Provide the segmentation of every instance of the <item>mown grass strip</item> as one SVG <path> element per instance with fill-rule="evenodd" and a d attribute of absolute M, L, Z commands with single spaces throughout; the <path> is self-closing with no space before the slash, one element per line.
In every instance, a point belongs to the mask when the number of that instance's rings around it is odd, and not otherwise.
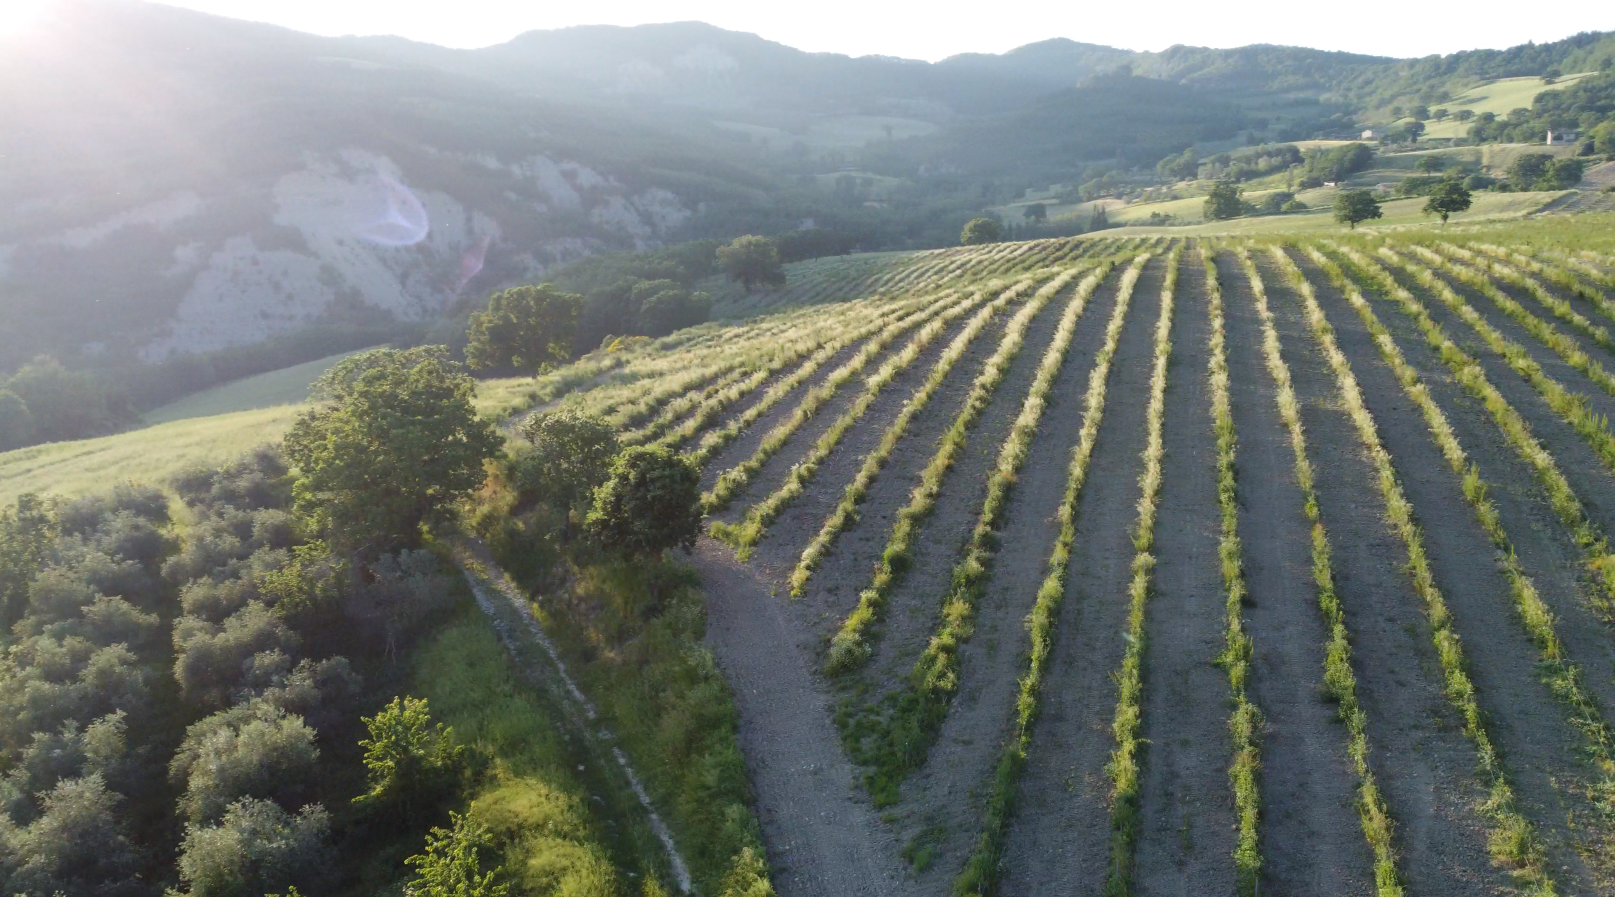
<path fill-rule="evenodd" d="M 967 294 L 948 306 L 926 308 L 892 322 L 862 346 L 854 356 L 831 372 L 822 382 L 809 389 L 794 409 L 768 432 L 750 457 L 720 474 L 710 491 L 702 496 L 703 511 L 713 513 L 727 508 L 734 496 L 746 487 L 752 478 L 786 443 L 792 435 L 838 393 L 843 385 L 861 372 L 891 343 L 910 330 L 932 320 L 951 319 L 950 315 L 962 314 L 979 299 L 979 294 Z"/>
<path fill-rule="evenodd" d="M 1163 435 L 1166 389 L 1171 351 L 1171 330 L 1174 314 L 1174 295 L 1182 247 L 1173 250 L 1161 294 L 1161 305 L 1154 340 L 1154 357 L 1149 403 L 1146 410 L 1147 438 L 1142 454 L 1144 469 L 1140 477 L 1141 492 L 1133 540 L 1135 551 L 1128 593 L 1129 612 L 1124 655 L 1117 673 L 1118 699 L 1111 730 L 1116 743 L 1105 769 L 1112 782 L 1110 863 L 1105 888 L 1106 895 L 1121 897 L 1133 894 L 1134 858 L 1141 821 L 1139 804 L 1143 745 L 1139 735 L 1142 724 L 1144 680 L 1143 660 L 1147 633 L 1146 614 L 1156 560 L 1153 552 L 1164 446 Z"/>
<path fill-rule="evenodd" d="M 878 619 L 892 590 L 899 584 L 909 568 L 914 537 L 933 509 L 945 476 L 1023 343 L 1025 332 L 1038 312 L 1053 298 L 1051 294 L 1034 294 L 1009 322 L 998 347 L 972 385 L 964 403 L 911 494 L 910 502 L 900 511 L 870 585 L 860 593 L 859 603 L 832 639 L 824 667 L 829 675 L 842 674 L 860 665 L 870 653 L 871 627 Z M 1123 279 L 1123 289 L 1130 289 L 1147 257 L 1142 256 Z"/>
<path fill-rule="evenodd" d="M 1615 377 L 1584 352 L 1575 340 L 1527 310 L 1515 300 L 1505 294 L 1480 270 L 1464 265 L 1421 246 L 1409 245 L 1409 251 L 1490 299 L 1503 312 L 1572 367 L 1608 393 L 1615 396 Z"/>
<path fill-rule="evenodd" d="M 870 737 L 861 737 L 862 757 L 875 767 L 870 774 L 876 794 L 892 793 L 908 775 L 922 766 L 939 731 L 958 683 L 958 648 L 972 632 L 975 605 L 985 589 L 998 543 L 997 535 L 1019 468 L 1024 462 L 1054 381 L 1060 370 L 1077 324 L 1108 266 L 1085 279 L 1068 302 L 1017 417 L 1005 439 L 989 477 L 983 505 L 962 559 L 955 565 L 949 589 L 940 604 L 942 620 L 872 735 L 876 748 L 869 750 Z M 1048 291 L 1051 297 L 1062 291 L 1064 285 Z"/>
<path fill-rule="evenodd" d="M 1367 730 L 1367 717 L 1358 700 L 1345 614 L 1334 585 L 1331 542 L 1321 519 L 1314 473 L 1310 463 L 1299 403 L 1295 394 L 1261 276 L 1247 250 L 1241 247 L 1236 253 L 1250 283 L 1263 334 L 1263 352 L 1267 368 L 1276 385 L 1278 410 L 1287 430 L 1295 460 L 1294 471 L 1304 499 L 1304 510 L 1311 527 L 1313 576 L 1328 637 L 1325 648 L 1324 685 L 1327 696 L 1337 704 L 1337 713 L 1348 729 L 1348 754 L 1357 778 L 1357 805 L 1363 830 L 1374 857 L 1376 893 L 1381 897 L 1399 897 L 1403 894 L 1392 839 L 1393 822 L 1368 761 L 1370 747 Z"/>
<path fill-rule="evenodd" d="M 992 894 L 996 887 L 1004 842 L 1013 809 L 1018 779 L 1025 765 L 1044 681 L 1043 677 L 1052 648 L 1059 608 L 1063 601 L 1070 556 L 1076 537 L 1076 512 L 1089 471 L 1089 464 L 1104 413 L 1109 372 L 1129 310 L 1132 290 L 1122 291 L 1109 319 L 1103 341 L 1090 372 L 1085 396 L 1082 428 L 1068 468 L 1067 482 L 1057 514 L 1060 526 L 1036 599 L 1026 622 L 1030 636 L 1026 670 L 1020 678 L 1016 706 L 1015 729 L 999 758 L 985 810 L 983 828 L 973 851 L 953 886 L 957 897 Z"/>
<path fill-rule="evenodd" d="M 749 557 L 750 551 L 761 539 L 767 528 L 789 504 L 802 494 L 822 463 L 888 384 L 940 335 L 947 325 L 970 309 L 970 304 L 962 303 L 929 324 L 906 345 L 902 352 L 887 361 L 866 383 L 864 391 L 852 404 L 819 438 L 804 457 L 792 466 L 784 483 L 772 493 L 748 509 L 740 522 L 734 525 L 715 522 L 712 526 L 712 534 L 736 547 L 742 561 Z M 1039 290 L 1060 293 L 1083 269 L 1067 270 Z M 1096 286 L 1100 275 L 1091 275 L 1090 279 Z"/>
<path fill-rule="evenodd" d="M 1611 557 L 1606 539 L 1587 516 L 1581 502 L 1549 452 L 1531 434 L 1529 425 L 1492 385 L 1477 362 L 1451 342 L 1416 298 L 1398 284 L 1380 264 L 1349 247 L 1335 247 L 1363 273 L 1375 278 L 1426 335 L 1462 385 L 1484 403 L 1518 454 L 1533 468 L 1556 514 L 1571 532 L 1603 592 L 1592 598 L 1596 612 L 1610 623 L 1615 606 L 1615 557 Z M 1604 420 L 1587 409 L 1584 397 L 1567 390 L 1545 373 L 1521 348 L 1500 336 L 1475 314 L 1445 283 L 1428 271 L 1403 259 L 1385 247 L 1381 256 L 1404 270 L 1458 314 L 1540 394 L 1552 410 L 1581 436 L 1610 470 L 1615 471 L 1615 438 L 1609 434 Z"/>
<path fill-rule="evenodd" d="M 1238 531 L 1239 507 L 1237 489 L 1237 435 L 1231 412 L 1223 299 L 1218 272 L 1209 254 L 1203 253 L 1211 330 L 1208 368 L 1213 426 L 1217 441 L 1217 489 L 1221 523 L 1219 558 L 1225 590 L 1225 646 L 1217 661 L 1228 674 L 1232 704 L 1228 726 L 1234 744 L 1228 774 L 1238 823 L 1234 854 L 1236 890 L 1240 897 L 1255 897 L 1262 865 L 1260 846 L 1260 735 L 1265 721 L 1260 710 L 1250 699 L 1246 687 L 1254 654 L 1254 643 L 1245 630 L 1244 607 L 1248 594 L 1244 576 L 1242 546 Z"/>
<path fill-rule="evenodd" d="M 1488 496 L 1490 488 L 1478 467 L 1470 462 L 1447 418 L 1430 395 L 1416 369 L 1407 362 L 1389 331 L 1380 321 L 1367 300 L 1336 263 L 1311 246 L 1305 250 L 1342 292 L 1376 341 L 1377 348 L 1410 399 L 1420 408 L 1431 434 L 1453 473 L 1460 478 L 1466 500 L 1496 550 L 1496 561 L 1508 582 L 1517 616 L 1539 653 L 1538 672 L 1542 681 L 1566 709 L 1568 719 L 1584 739 L 1585 746 L 1603 780 L 1595 799 L 1606 801 L 1615 791 L 1615 739 L 1595 702 L 1583 688 L 1581 670 L 1566 655 L 1556 630 L 1554 617 L 1520 563 L 1497 508 Z M 1375 278 L 1382 287 L 1385 279 Z M 1455 358 L 1461 368 L 1465 363 Z"/>
<path fill-rule="evenodd" d="M 842 498 L 803 553 L 790 578 L 792 595 L 800 598 L 813 571 L 844 528 L 857 517 L 857 509 L 914 418 L 925 407 L 971 343 L 1001 309 L 1025 293 L 1025 285 L 1018 285 L 1000 293 L 995 300 L 981 309 L 947 347 L 932 368 L 925 382 L 911 395 L 897 416 L 884 432 L 880 443 L 866 455 L 858 473 L 844 490 Z"/>

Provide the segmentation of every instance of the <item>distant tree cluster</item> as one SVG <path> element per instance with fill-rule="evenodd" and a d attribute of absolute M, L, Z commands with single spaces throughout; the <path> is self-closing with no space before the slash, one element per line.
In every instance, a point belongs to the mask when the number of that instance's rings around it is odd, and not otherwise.
<path fill-rule="evenodd" d="M 39 356 L 8 377 L 0 376 L 0 452 L 40 443 L 88 438 L 114 432 L 134 420 L 135 416 L 124 398 L 106 386 L 100 378 L 87 372 L 67 370 L 53 357 Z"/>
<path fill-rule="evenodd" d="M 1488 112 L 1476 115 L 1467 130 L 1467 140 L 1472 143 L 1543 143 L 1549 130 L 1561 133 L 1576 131 L 1579 151 L 1583 155 L 1615 153 L 1615 70 L 1592 75 L 1562 89 L 1545 90 L 1537 95 L 1529 108 L 1518 108 L 1503 116 Z"/>

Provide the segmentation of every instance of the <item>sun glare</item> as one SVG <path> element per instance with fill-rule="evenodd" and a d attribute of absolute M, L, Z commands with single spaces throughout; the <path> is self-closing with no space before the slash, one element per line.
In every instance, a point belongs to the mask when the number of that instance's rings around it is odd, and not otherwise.
<path fill-rule="evenodd" d="M 39 19 L 53 0 L 0 0 L 0 37 L 20 33 Z"/>

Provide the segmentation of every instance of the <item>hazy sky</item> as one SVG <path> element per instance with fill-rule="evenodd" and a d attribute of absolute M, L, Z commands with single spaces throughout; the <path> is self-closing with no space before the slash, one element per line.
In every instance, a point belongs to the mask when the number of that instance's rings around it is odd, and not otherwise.
<path fill-rule="evenodd" d="M 965 51 L 998 52 L 1045 38 L 1060 37 L 1139 50 L 1157 50 L 1179 43 L 1218 47 L 1274 42 L 1401 57 L 1560 39 L 1581 30 L 1615 30 L 1615 3 L 1610 0 L 1559 0 L 1544 14 L 1487 14 L 1485 4 L 1463 7 L 1417 0 L 1360 0 L 1348 4 L 1261 0 L 1227 3 L 1154 0 L 1150 2 L 1026 3 L 891 2 L 887 0 L 818 0 L 794 3 L 765 0 L 596 0 L 592 3 L 536 0 L 168 0 L 176 5 L 323 34 L 392 34 L 453 47 L 476 47 L 502 42 L 525 30 L 584 24 L 620 25 L 699 19 L 729 29 L 747 31 L 805 50 L 888 55 L 934 60 Z M 50 0 L 0 0 L 0 7 L 38 4 Z"/>

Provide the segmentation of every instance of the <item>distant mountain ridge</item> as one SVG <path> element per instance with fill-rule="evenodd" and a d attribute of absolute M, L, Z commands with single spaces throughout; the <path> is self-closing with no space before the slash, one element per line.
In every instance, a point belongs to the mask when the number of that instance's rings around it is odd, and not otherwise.
<path fill-rule="evenodd" d="M 1550 44 L 1409 60 L 1271 46 L 1139 53 L 1056 37 L 999 54 L 963 54 L 936 62 L 810 52 L 697 22 L 534 31 L 494 47 L 461 51 L 390 37 L 327 38 L 132 0 L 59 0 L 45 38 L 0 55 L 0 374 L 44 350 L 74 365 L 129 365 L 245 346 L 304 328 L 461 314 L 495 286 L 541 278 L 554 266 L 589 254 L 695 238 L 783 232 L 810 224 L 854 234 L 863 249 L 934 246 L 955 239 L 963 220 L 1030 187 L 1079 182 L 1095 166 L 1143 166 L 1194 143 L 1210 148 L 1335 133 L 1366 109 L 1436 95 L 1468 79 L 1600 67 L 1615 59 L 1615 36 L 1589 33 Z M 418 241 L 387 246 L 368 239 L 353 215 L 393 214 L 394 185 L 412 197 L 422 222 Z"/>

